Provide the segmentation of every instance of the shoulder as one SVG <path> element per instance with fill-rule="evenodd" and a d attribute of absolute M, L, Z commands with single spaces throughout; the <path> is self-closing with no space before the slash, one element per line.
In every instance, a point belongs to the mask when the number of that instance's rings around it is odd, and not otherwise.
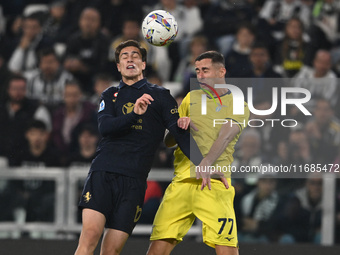
<path fill-rule="evenodd" d="M 106 96 L 104 97 L 110 96 L 108 97 L 113 97 L 114 95 L 114 93 L 118 92 L 118 87 L 110 86 L 112 87 L 110 87 L 103 91 L 102 96 L 102 97 Z"/>
<path fill-rule="evenodd" d="M 149 82 L 146 83 L 146 84 L 149 88 L 149 89 L 159 92 L 164 92 L 162 93 L 169 92 L 169 89 L 168 89 L 164 87 L 162 87 L 156 84 L 153 84 Z"/>
<path fill-rule="evenodd" d="M 147 90 L 149 90 L 151 94 L 155 94 L 160 97 L 169 97 L 170 93 L 170 90 L 166 88 L 160 86 L 156 84 L 154 84 L 147 82 L 146 84 Z"/>
<path fill-rule="evenodd" d="M 185 97 L 186 98 L 189 100 L 190 98 L 194 99 L 192 98 L 197 98 L 201 99 L 201 97 L 204 92 L 200 91 L 202 90 L 196 89 L 194 90 L 193 90 L 189 92 L 188 93 Z"/>

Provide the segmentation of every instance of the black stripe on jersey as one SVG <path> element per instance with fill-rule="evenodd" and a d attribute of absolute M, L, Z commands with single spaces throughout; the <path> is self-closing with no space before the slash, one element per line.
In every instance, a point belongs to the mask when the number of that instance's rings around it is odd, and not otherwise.
<path fill-rule="evenodd" d="M 239 125 L 240 129 L 241 132 L 243 128 L 242 127 L 239 122 L 238 122 L 235 120 L 231 118 L 225 118 L 233 121 L 238 125 Z"/>

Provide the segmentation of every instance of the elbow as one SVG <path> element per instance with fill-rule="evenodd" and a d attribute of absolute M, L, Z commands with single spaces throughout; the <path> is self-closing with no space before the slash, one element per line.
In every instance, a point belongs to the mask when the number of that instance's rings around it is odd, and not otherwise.
<path fill-rule="evenodd" d="M 104 137 L 108 136 L 109 134 L 108 130 L 105 128 L 103 126 L 100 122 L 98 125 L 98 130 L 101 136 Z"/>

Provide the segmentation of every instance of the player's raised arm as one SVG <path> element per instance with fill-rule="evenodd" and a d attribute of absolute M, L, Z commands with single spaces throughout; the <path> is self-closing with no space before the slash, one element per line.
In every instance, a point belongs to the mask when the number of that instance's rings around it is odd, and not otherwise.
<path fill-rule="evenodd" d="M 181 128 L 185 130 L 188 130 L 189 127 L 193 129 L 194 131 L 198 131 L 198 129 L 190 119 L 190 117 L 182 117 L 178 119 L 177 123 L 179 128 Z M 169 148 L 173 147 L 178 144 L 177 143 L 175 139 L 167 129 L 166 135 L 165 133 L 164 141 L 165 145 Z"/>
<path fill-rule="evenodd" d="M 166 135 L 165 133 L 164 141 L 165 145 L 169 148 L 173 147 L 177 145 L 177 143 L 175 139 L 171 134 L 168 129 L 167 131 L 166 129 Z"/>
<path fill-rule="evenodd" d="M 100 104 L 98 112 L 98 128 L 100 133 L 103 137 L 114 134 L 123 130 L 131 128 L 132 125 L 136 124 L 138 119 L 139 119 L 141 114 L 144 114 L 147 109 L 148 104 L 150 104 L 153 99 L 150 95 L 143 95 L 141 98 L 137 99 L 135 109 L 131 113 L 117 117 L 114 111 L 114 107 L 113 96 L 116 91 L 112 88 L 107 89 L 109 90 L 104 91 L 101 97 Z"/>
<path fill-rule="evenodd" d="M 190 133 L 183 129 L 178 126 L 177 122 L 179 118 L 178 108 L 177 107 L 177 103 L 173 97 L 171 96 L 169 91 L 162 91 L 163 115 L 163 121 L 166 128 L 171 132 L 166 136 L 164 140 L 167 146 L 170 147 L 174 146 L 177 143 L 182 151 L 195 165 L 199 165 L 199 164 L 203 158 L 202 154 L 199 149 L 195 141 Z"/>

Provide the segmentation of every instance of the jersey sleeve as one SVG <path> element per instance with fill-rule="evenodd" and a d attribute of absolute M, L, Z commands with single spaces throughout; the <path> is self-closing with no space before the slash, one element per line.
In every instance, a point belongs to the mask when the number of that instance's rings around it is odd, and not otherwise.
<path fill-rule="evenodd" d="M 198 147 L 190 132 L 189 132 L 178 127 L 177 122 L 179 118 L 179 112 L 177 107 L 177 103 L 174 98 L 170 94 L 168 90 L 163 98 L 160 99 L 163 104 L 163 121 L 165 126 L 169 131 L 176 141 L 178 145 L 182 151 L 195 165 L 199 165 L 203 158 L 203 156 Z M 182 106 L 183 102 L 181 105 Z"/>
<path fill-rule="evenodd" d="M 98 128 L 100 133 L 103 137 L 117 133 L 123 130 L 128 129 L 133 125 L 136 124 L 140 116 L 133 111 L 131 113 L 117 117 L 114 110 L 114 106 L 113 97 L 114 91 L 110 89 L 103 91 L 100 99 L 100 103 L 98 113 Z"/>
<path fill-rule="evenodd" d="M 247 123 L 248 125 L 249 116 L 250 114 L 248 106 L 246 102 L 244 102 L 244 114 L 242 115 L 234 115 L 231 110 L 231 112 L 229 112 L 226 118 L 226 119 L 231 121 L 239 126 L 240 130 L 241 133 L 245 127 L 246 129 Z M 231 108 L 232 110 L 232 107 Z"/>
<path fill-rule="evenodd" d="M 160 99 L 162 107 L 162 117 L 164 126 L 168 129 L 173 125 L 177 124 L 177 121 L 179 117 L 178 110 L 177 102 L 176 101 L 171 95 L 169 90 L 162 90 L 160 94 Z"/>
<path fill-rule="evenodd" d="M 190 117 L 189 109 L 190 101 L 190 91 L 187 95 L 182 101 L 181 105 L 180 105 L 178 110 L 180 118 L 181 117 Z"/>

